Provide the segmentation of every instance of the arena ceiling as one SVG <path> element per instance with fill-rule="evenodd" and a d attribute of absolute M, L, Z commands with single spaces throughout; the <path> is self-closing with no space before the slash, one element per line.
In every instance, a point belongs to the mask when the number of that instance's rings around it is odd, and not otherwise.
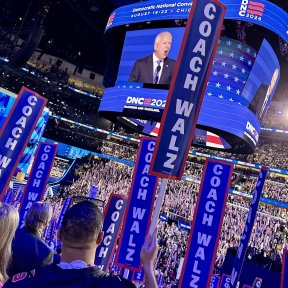
<path fill-rule="evenodd" d="M 0 27 L 7 30 L 14 31 L 25 38 L 25 34 L 29 35 L 29 33 L 36 23 L 40 24 L 44 29 L 44 34 L 38 48 L 45 52 L 62 58 L 91 69 L 98 73 L 102 74 L 105 66 L 106 54 L 104 35 L 104 30 L 110 13 L 120 5 L 130 4 L 138 1 L 120 0 L 18 0 L 12 0 L 10 1 L 0 0 Z"/>

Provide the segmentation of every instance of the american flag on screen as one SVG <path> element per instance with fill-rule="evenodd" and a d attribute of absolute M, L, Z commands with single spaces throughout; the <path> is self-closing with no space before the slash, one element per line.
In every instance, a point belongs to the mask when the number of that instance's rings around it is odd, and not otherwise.
<path fill-rule="evenodd" d="M 149 134 L 152 136 L 158 136 L 160 127 L 160 123 L 158 121 L 154 128 L 152 132 Z"/>
<path fill-rule="evenodd" d="M 211 132 L 207 131 L 206 142 L 206 146 L 210 147 L 223 149 L 224 147 L 224 146 L 220 137 L 217 135 Z"/>
<path fill-rule="evenodd" d="M 220 37 L 216 54 L 214 59 L 212 68 L 205 94 L 209 96 L 224 98 L 230 101 L 243 105 L 247 105 L 247 101 L 241 97 L 241 93 L 244 87 L 257 55 L 256 51 L 249 46 L 242 42 L 224 37 Z"/>

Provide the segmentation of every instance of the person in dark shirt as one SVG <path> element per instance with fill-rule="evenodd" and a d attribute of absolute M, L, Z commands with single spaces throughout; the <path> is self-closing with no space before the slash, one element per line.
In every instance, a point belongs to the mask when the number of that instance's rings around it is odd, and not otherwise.
<path fill-rule="evenodd" d="M 44 229 L 48 224 L 52 216 L 52 207 L 50 203 L 46 202 L 38 202 L 34 202 L 28 211 L 25 221 L 24 227 L 16 230 L 15 237 L 12 243 L 12 260 L 8 270 L 8 274 L 10 277 L 16 274 L 21 272 L 25 272 L 51 264 L 53 260 L 54 251 L 47 245 L 41 237 L 43 233 Z"/>
<path fill-rule="evenodd" d="M 112 276 L 100 270 L 94 263 L 96 249 L 101 242 L 103 237 L 102 227 L 103 223 L 102 213 L 94 203 L 86 200 L 78 203 L 73 206 L 65 213 L 59 233 L 59 238 L 62 242 L 61 262 L 58 264 L 52 264 L 29 273 L 24 273 L 16 275 L 5 284 L 4 288 L 46 288 L 67 287 L 74 288 L 111 287 L 135 288 L 134 284 L 128 280 L 116 275 Z M 143 265 L 145 277 L 146 288 L 157 288 L 157 283 L 153 271 L 153 264 L 157 254 L 158 245 L 156 239 L 156 231 L 151 235 L 147 235 L 141 251 L 141 258 Z"/>

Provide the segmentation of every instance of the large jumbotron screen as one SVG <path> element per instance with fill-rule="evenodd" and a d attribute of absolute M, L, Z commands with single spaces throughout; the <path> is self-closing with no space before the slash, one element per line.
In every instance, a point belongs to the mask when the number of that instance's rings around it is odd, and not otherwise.
<path fill-rule="evenodd" d="M 245 43 L 232 39 L 221 37 L 218 45 L 217 54 L 214 61 L 212 73 L 210 76 L 208 87 L 210 94 L 214 91 L 214 95 L 222 95 L 229 99 L 237 97 L 239 101 L 247 104 L 248 102 L 253 110 L 266 110 L 261 105 L 257 105 L 255 99 L 256 93 L 265 94 L 268 98 L 266 102 L 271 99 L 275 91 L 275 84 L 279 79 L 279 65 L 275 54 L 268 42 L 264 42 L 259 52 L 250 47 Z M 177 59 L 185 29 L 183 26 L 178 28 L 164 28 L 129 31 L 126 34 L 118 73 L 117 77 L 117 81 L 128 81 L 134 64 L 136 60 L 151 54 L 153 50 L 155 37 L 161 32 L 168 31 L 172 34 L 173 39 L 171 49 L 169 53 L 169 58 Z M 245 85 L 248 78 L 249 82 Z M 246 85 L 244 93 L 243 90 Z"/>
<path fill-rule="evenodd" d="M 231 38 L 221 37 L 218 46 L 211 73 L 208 82 L 193 141 L 194 144 L 204 145 L 237 153 L 253 153 L 259 140 L 260 127 L 276 89 L 280 76 L 280 66 L 276 55 L 269 43 L 264 39 L 260 47 L 257 51 L 245 43 Z M 160 32 L 168 31 L 173 35 L 172 45 L 168 57 L 177 60 L 178 55 L 185 28 L 177 26 L 181 21 L 170 22 L 164 21 L 168 16 L 162 16 L 158 21 L 146 23 L 142 25 L 126 25 L 125 33 L 121 30 L 124 36 L 116 79 L 115 86 L 106 88 L 99 111 L 109 118 L 116 117 L 125 124 L 144 134 L 156 136 L 168 93 L 169 85 L 159 85 L 135 82 L 129 82 L 129 77 L 136 60 L 152 54 L 155 38 Z M 111 30 L 115 32 L 120 24 L 117 22 L 121 17 L 117 10 L 109 21 Z M 117 67 L 118 63 L 112 63 Z M 136 19 L 130 20 L 135 23 Z M 153 16 L 148 16 L 153 20 Z"/>

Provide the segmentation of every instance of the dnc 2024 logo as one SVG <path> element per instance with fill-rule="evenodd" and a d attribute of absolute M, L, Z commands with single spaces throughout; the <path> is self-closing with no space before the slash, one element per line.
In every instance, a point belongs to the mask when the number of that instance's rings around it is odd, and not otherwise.
<path fill-rule="evenodd" d="M 258 2 L 247 0 L 242 0 L 242 1 L 239 12 L 239 16 L 244 17 L 245 17 L 261 21 L 262 19 L 263 14 L 265 6 L 265 4 Z"/>
<path fill-rule="evenodd" d="M 130 104 L 130 105 L 134 104 L 139 105 L 150 106 L 163 107 L 164 109 L 166 102 L 166 100 L 152 98 L 136 97 L 128 96 L 126 100 L 126 104 Z"/>

